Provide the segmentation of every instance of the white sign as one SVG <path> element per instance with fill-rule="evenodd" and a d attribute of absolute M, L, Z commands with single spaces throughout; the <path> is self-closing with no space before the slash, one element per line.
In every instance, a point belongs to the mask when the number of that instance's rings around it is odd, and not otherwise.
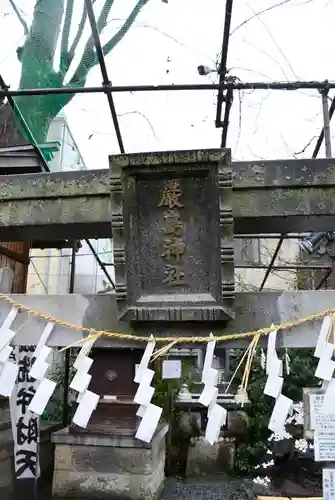
<path fill-rule="evenodd" d="M 10 405 L 14 443 L 14 458 L 16 479 L 38 478 L 39 474 L 38 452 L 39 432 L 40 425 L 38 416 L 32 414 L 28 409 L 31 402 L 36 391 L 36 382 L 28 375 L 32 365 L 33 356 L 35 348 L 26 346 L 20 346 L 15 348 L 10 358 L 19 366 L 17 381 L 13 392 L 10 399 Z"/>
<path fill-rule="evenodd" d="M 335 461 L 335 430 L 330 430 L 326 431 L 314 431 L 314 447 L 315 461 L 319 462 L 324 461 Z"/>
<path fill-rule="evenodd" d="M 309 394 L 310 414 L 310 430 L 325 430 L 335 429 L 335 412 L 330 414 L 326 414 L 322 413 L 322 408 L 324 400 L 324 394 Z"/>
<path fill-rule="evenodd" d="M 164 360 L 162 364 L 162 378 L 165 379 L 179 379 L 181 376 L 182 369 L 181 360 Z"/>
<path fill-rule="evenodd" d="M 326 500 L 335 500 L 335 469 L 323 469 L 323 499 Z"/>

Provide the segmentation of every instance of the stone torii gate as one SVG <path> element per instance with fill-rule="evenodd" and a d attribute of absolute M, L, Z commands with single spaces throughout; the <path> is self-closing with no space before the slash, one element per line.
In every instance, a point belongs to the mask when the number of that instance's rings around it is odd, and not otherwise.
<path fill-rule="evenodd" d="M 157 336 L 176 331 L 176 320 L 181 334 L 187 336 L 198 330 L 203 336 L 210 331 L 223 333 L 242 332 L 294 319 L 324 310 L 334 304 L 334 291 L 271 292 L 234 293 L 233 234 L 265 234 L 332 230 L 335 226 L 335 163 L 330 159 L 294 160 L 230 163 L 229 151 L 213 149 L 207 150 L 110 156 L 110 169 L 89 171 L 0 176 L 1 211 L 0 216 L 0 237 L 2 241 L 10 240 L 107 238 L 113 235 L 117 293 L 104 296 L 20 296 L 19 300 L 31 308 L 71 322 L 94 328 L 125 332 L 148 333 L 148 325 L 153 326 Z M 159 208 L 158 191 L 162 197 L 164 183 L 181 175 L 186 186 L 185 221 L 194 228 L 192 234 L 186 231 L 185 252 L 199 259 L 191 270 L 193 280 L 188 290 L 188 311 L 184 306 L 173 316 L 170 305 L 153 314 L 152 299 L 171 304 L 162 288 L 146 296 L 146 286 L 150 287 L 157 278 L 149 268 L 153 259 L 160 263 L 155 270 L 164 281 L 162 248 L 155 254 L 149 251 L 153 243 L 157 251 L 157 239 L 164 221 L 163 211 Z M 280 334 L 283 346 L 314 347 L 318 328 L 311 323 Z M 51 345 L 65 346 L 81 337 L 80 332 L 57 327 L 49 341 Z M 23 328 L 13 341 L 37 344 L 39 324 L 35 330 Z M 144 244 L 148 255 L 144 269 L 136 268 L 143 256 L 136 253 Z M 205 302 L 218 315 L 206 318 L 199 313 Z M 140 270 L 147 281 L 142 289 L 138 287 Z M 133 302 L 133 309 L 124 314 L 124 302 Z M 205 289 L 214 295 L 199 299 L 198 295 Z M 186 298 L 185 293 L 174 300 L 175 305 Z M 113 341 L 105 339 L 100 342 L 112 347 Z M 170 295 L 179 288 L 167 287 Z M 9 307 L 2 303 L 1 311 L 5 312 Z M 150 307 L 152 312 L 146 317 L 144 311 Z M 246 344 L 242 341 L 234 341 L 235 346 Z M 136 294 L 141 297 L 141 303 L 136 303 Z M 143 317 L 136 316 L 136 311 L 142 311 Z M 207 266 L 206 272 L 200 269 L 202 265 Z M 200 229 L 207 226 L 207 234 Z M 220 274 L 222 279 L 222 286 L 218 283 Z"/>
<path fill-rule="evenodd" d="M 214 149 L 110 156 L 110 169 L 92 171 L 0 177 L 0 241 L 49 240 L 108 238 L 113 236 L 116 292 L 107 295 L 11 296 L 13 300 L 39 312 L 83 327 L 144 336 L 177 336 L 185 338 L 185 346 L 190 336 L 244 332 L 300 318 L 335 306 L 335 291 L 272 292 L 234 293 L 233 235 L 332 230 L 335 226 L 335 164 L 330 160 L 301 160 L 231 163 L 229 151 Z M 109 487 L 118 488 L 114 480 L 116 475 L 133 499 L 140 499 L 139 490 L 145 491 L 145 498 L 154 498 L 164 478 L 164 429 L 160 429 L 145 449 L 133 438 L 135 421 L 132 401 L 123 401 L 122 405 L 101 400 L 84 435 L 76 429 L 64 430 L 54 436 L 59 455 L 64 452 L 54 478 L 54 493 L 63 496 L 75 489 L 85 492 L 96 491 L 111 472 Z M 99 348 L 93 356 L 95 369 L 91 384 L 94 390 L 109 393 L 99 375 L 108 367 L 123 370 L 122 388 L 131 398 L 135 365 L 140 360 L 139 349 L 130 352 L 129 348 L 144 348 L 134 339 L 125 341 L 104 337 L 98 341 L 98 347 L 119 349 L 113 352 Z M 320 328 L 318 320 L 280 333 L 279 343 L 287 347 L 313 347 Z M 20 328 L 12 343 L 18 345 L 37 345 L 45 325 L 39 321 L 25 325 L 26 314 L 18 314 L 13 323 L 14 332 Z M 80 330 L 56 325 L 48 341 L 49 346 L 67 346 L 85 336 Z M 124 460 L 124 447 L 132 449 L 137 478 L 136 484 L 127 476 L 129 464 L 120 467 Z M 0 301 L 0 322 L 4 319 L 11 307 L 6 301 Z M 225 347 L 247 346 L 245 338 L 223 343 Z M 113 457 L 106 470 L 100 469 L 108 451 Z M 88 459 L 92 478 L 89 483 L 83 468 Z M 72 456 L 76 456 L 76 470 L 71 469 Z"/>

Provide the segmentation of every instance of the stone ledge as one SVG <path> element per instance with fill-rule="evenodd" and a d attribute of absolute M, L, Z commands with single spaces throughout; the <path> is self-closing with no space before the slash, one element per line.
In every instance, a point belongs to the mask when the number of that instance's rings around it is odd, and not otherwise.
<path fill-rule="evenodd" d="M 55 444 L 60 444 L 77 445 L 103 447 L 133 448 L 146 449 L 151 449 L 164 438 L 168 430 L 168 424 L 164 424 L 158 427 L 151 442 L 147 444 L 131 436 L 108 436 L 88 434 L 79 434 L 69 433 L 69 427 L 60 430 L 52 434 L 52 442 Z"/>
<path fill-rule="evenodd" d="M 165 460 L 165 447 L 158 448 L 157 452 L 147 449 L 92 446 L 72 445 L 56 445 L 55 456 L 55 471 L 61 471 L 84 472 L 93 471 L 98 474 L 102 474 L 106 472 L 114 474 L 130 474 L 149 475 L 153 473 L 157 463 Z"/>
<path fill-rule="evenodd" d="M 110 155 L 109 160 L 110 166 L 113 172 L 113 167 L 127 167 L 138 166 L 144 169 L 148 166 L 155 165 L 167 165 L 186 164 L 220 162 L 224 160 L 228 163 L 230 163 L 230 149 L 215 148 L 213 149 L 177 150 L 173 151 L 166 151 L 150 152 L 115 155 Z"/>

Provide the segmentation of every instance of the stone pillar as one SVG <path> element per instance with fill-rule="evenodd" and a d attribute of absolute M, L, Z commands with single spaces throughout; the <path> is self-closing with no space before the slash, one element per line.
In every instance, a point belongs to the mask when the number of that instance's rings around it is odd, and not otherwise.
<path fill-rule="evenodd" d="M 69 433 L 69 429 L 63 429 L 53 434 L 52 441 L 55 446 L 55 465 L 53 481 L 53 498 L 97 498 L 133 500 L 155 500 L 159 498 L 164 483 L 165 453 L 165 436 L 169 427 L 165 425 L 158 428 L 150 444 L 146 444 L 130 436 L 115 436 L 84 434 L 77 434 Z"/>
<path fill-rule="evenodd" d="M 118 321 L 130 324 L 142 335 L 167 335 L 170 329 L 181 334 L 188 329 L 195 335 L 196 327 L 203 336 L 223 326 L 234 317 L 234 265 L 232 199 L 232 173 L 229 150 L 212 150 L 180 151 L 110 156 L 111 225 L 113 230 L 116 296 Z M 140 349 L 98 353 L 98 348 L 92 355 L 94 362 L 90 371 L 92 378 L 89 389 L 102 397 L 86 429 L 82 430 L 72 427 L 54 435 L 56 458 L 53 493 L 57 497 L 88 497 L 125 498 L 133 500 L 150 500 L 156 498 L 163 484 L 164 474 L 166 425 L 156 433 L 148 446 L 132 437 L 137 433 L 136 406 L 133 401 L 137 387 L 134 383 L 135 365 L 142 358 Z"/>

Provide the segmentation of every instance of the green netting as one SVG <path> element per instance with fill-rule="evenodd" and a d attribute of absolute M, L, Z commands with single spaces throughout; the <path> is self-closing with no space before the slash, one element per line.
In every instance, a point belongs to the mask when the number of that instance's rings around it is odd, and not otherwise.
<path fill-rule="evenodd" d="M 27 89 L 75 87 L 84 87 L 90 70 L 98 64 L 94 42 L 84 0 L 31 0 L 33 9 L 30 25 L 27 24 L 15 2 L 10 2 L 15 13 L 25 32 L 25 39 L 21 46 L 16 50 L 21 66 L 19 89 Z M 29 96 L 20 96 L 15 98 L 15 122 L 23 137 L 38 148 L 47 162 L 49 157 L 48 151 L 45 147 L 50 123 L 71 100 L 74 96 L 70 94 L 59 94 L 57 95 Z M 150 0 L 134 0 L 133 6 L 118 31 L 111 36 L 107 42 L 103 44 L 103 51 L 105 56 L 120 42 L 135 20 L 142 9 Z M 92 0 L 93 8 L 99 3 L 100 10 L 96 9 L 95 13 L 98 32 L 102 33 L 104 29 L 108 30 L 108 19 L 117 0 L 106 0 L 101 3 Z"/>

